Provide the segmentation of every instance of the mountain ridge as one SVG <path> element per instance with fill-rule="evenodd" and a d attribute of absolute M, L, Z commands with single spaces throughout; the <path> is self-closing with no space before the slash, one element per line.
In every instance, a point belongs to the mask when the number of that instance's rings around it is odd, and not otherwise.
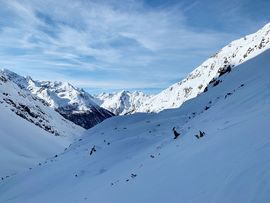
<path fill-rule="evenodd" d="M 114 93 L 102 93 L 94 97 L 97 99 L 97 103 L 102 107 L 112 112 L 116 115 L 125 115 L 134 113 L 142 104 L 144 102 L 152 97 L 152 95 L 148 95 L 143 93 L 144 92 L 136 91 L 132 92 L 124 90 L 122 90 L 122 91 Z"/>
<path fill-rule="evenodd" d="M 57 81 L 53 82 L 49 81 L 35 81 L 29 76 L 24 77 L 17 74 L 4 68 L 1 72 L 23 89 L 27 89 L 34 95 L 46 102 L 47 105 L 54 109 L 67 119 L 84 128 L 88 129 L 108 118 L 115 115 L 104 108 L 98 106 L 94 101 L 94 98 L 88 93 L 81 89 L 76 88 L 72 85 L 70 83 Z"/>
<path fill-rule="evenodd" d="M 81 135 L 86 130 L 66 119 L 54 110 L 45 102 L 33 94 L 29 90 L 21 88 L 0 71 L 0 122 L 1 126 L 0 131 L 0 160 L 1 164 L 0 171 L 0 179 L 4 179 L 11 175 L 24 171 L 49 157 L 51 157 L 60 152 Z"/>
<path fill-rule="evenodd" d="M 217 78 L 225 71 L 226 72 L 227 68 L 230 69 L 234 68 L 246 61 L 260 54 L 266 50 L 270 48 L 270 22 L 261 29 L 254 33 L 233 41 L 212 56 L 191 72 L 186 78 L 179 82 L 174 84 L 169 87 L 142 104 L 139 109 L 136 110 L 136 112 L 159 112 L 165 109 L 174 108 L 180 107 L 184 102 L 190 99 L 195 97 L 204 91 L 208 84 Z"/>
<path fill-rule="evenodd" d="M 114 93 L 104 93 L 96 96 L 98 103 L 102 106 L 118 115 L 132 114 L 138 112 L 156 113 L 167 109 L 180 107 L 184 102 L 197 96 L 207 90 L 209 84 L 215 85 L 219 83 L 218 77 L 228 72 L 232 69 L 270 48 L 270 23 L 269 23 L 254 33 L 233 41 L 210 57 L 190 73 L 181 81 L 170 86 L 157 94 L 148 96 L 146 95 L 141 97 L 130 94 L 125 97 L 134 98 L 130 100 L 132 101 L 126 102 L 131 99 L 121 99 L 121 94 L 126 91 Z M 133 99 L 137 102 L 132 102 Z"/>
<path fill-rule="evenodd" d="M 267 202 L 269 198 L 270 179 L 269 164 L 270 139 L 268 135 L 268 122 L 270 118 L 270 95 L 268 90 L 270 86 L 269 78 L 270 50 L 269 50 L 231 70 L 230 74 L 223 74 L 219 79 L 223 81 L 199 96 L 187 101 L 179 108 L 165 110 L 156 114 L 139 113 L 131 115 L 113 117 L 108 119 L 85 132 L 81 138 L 60 155 L 26 172 L 4 180 L 0 182 L 1 190 L 0 201 L 13 203 L 18 202 L 84 202 L 88 200 L 101 203 L 112 202 L 127 202 L 131 203 L 144 202 L 165 203 L 169 198 L 172 203 L 182 201 L 187 203 L 202 202 L 219 203 L 236 202 Z M 173 139 L 173 127 L 180 133 L 179 138 Z M 204 131 L 204 136 L 199 138 L 195 136 Z"/>

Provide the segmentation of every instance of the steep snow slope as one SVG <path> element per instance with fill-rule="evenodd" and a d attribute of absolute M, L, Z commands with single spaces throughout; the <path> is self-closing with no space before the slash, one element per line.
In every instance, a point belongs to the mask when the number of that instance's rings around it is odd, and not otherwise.
<path fill-rule="evenodd" d="M 37 96 L 41 99 L 47 102 L 49 106 L 53 108 L 57 111 L 63 116 L 67 119 L 70 120 L 76 124 L 81 126 L 87 129 L 101 122 L 107 118 L 113 116 L 113 114 L 105 109 L 101 108 L 93 101 L 95 99 L 89 94 L 81 89 L 76 88 L 70 84 L 61 82 L 39 81 L 35 81 L 30 77 L 24 77 L 20 76 L 15 73 L 5 69 L 1 71 L 4 75 L 17 84 L 22 88 L 30 90 L 33 94 Z"/>
<path fill-rule="evenodd" d="M 57 136 L 68 136 L 79 135 L 83 132 L 82 128 L 69 121 L 65 119 L 58 113 L 49 107 L 44 101 L 33 95 L 27 89 L 23 89 L 16 84 L 12 81 L 4 74 L 0 71 L 0 106 L 7 108 L 15 114 L 20 117 L 47 131 L 48 132 L 53 134 Z M 5 118 L 5 114 L 1 113 L 1 117 Z"/>
<path fill-rule="evenodd" d="M 83 133 L 84 129 L 63 118 L 62 116 L 49 107 L 43 104 L 39 99 L 35 97 L 27 90 L 23 90 L 1 73 L 0 74 L 0 164 L 0 178 L 13 174 L 34 165 L 48 157 L 53 155 L 57 152 L 61 152 L 68 145 L 77 137 Z"/>
<path fill-rule="evenodd" d="M 1 116 L 0 117 L 0 179 L 8 176 L 13 175 L 18 172 L 28 169 L 28 167 L 32 167 L 42 161 L 46 158 L 51 157 L 60 152 L 68 145 L 73 141 L 72 137 L 66 137 L 54 136 L 20 117 L 19 117 L 7 108 L 2 105 L 0 105 Z"/>
<path fill-rule="evenodd" d="M 141 106 L 144 102 L 148 100 L 152 97 L 151 95 L 147 95 L 142 92 L 134 91 L 136 92 L 122 91 L 121 92 L 115 93 L 103 93 L 99 95 L 96 96 L 96 100 L 99 105 L 104 108 L 107 109 L 112 112 L 116 115 L 122 115 L 131 114 Z"/>
<path fill-rule="evenodd" d="M 193 71 L 182 81 L 171 86 L 144 103 L 140 107 L 136 112 L 158 112 L 170 108 L 176 108 L 182 105 L 186 101 L 190 99 L 195 97 L 204 91 L 209 82 L 220 75 L 223 69 L 232 68 L 254 57 L 270 48 L 270 22 L 257 32 L 253 34 L 244 37 L 238 40 L 232 42 L 210 58 L 204 62 L 197 68 Z"/>
<path fill-rule="evenodd" d="M 137 114 L 110 118 L 86 132 L 80 141 L 76 142 L 65 152 L 51 161 L 20 175 L 6 179 L 0 183 L 0 202 L 29 202 L 95 202 L 102 203 L 113 202 L 124 203 L 153 202 L 157 203 L 172 202 L 181 202 L 190 203 L 205 202 L 209 203 L 248 202 L 261 203 L 269 201 L 270 179 L 270 139 L 269 134 L 270 106 L 269 80 L 270 70 L 270 50 L 242 65 L 219 78 L 222 82 L 194 99 L 188 101 L 178 109 L 167 110 L 157 114 Z M 173 140 L 172 129 L 174 125 L 181 134 L 178 139 Z M 200 139 L 194 137 L 200 131 L 205 131 L 205 136 Z M 94 145 L 93 155 L 88 154 Z"/>

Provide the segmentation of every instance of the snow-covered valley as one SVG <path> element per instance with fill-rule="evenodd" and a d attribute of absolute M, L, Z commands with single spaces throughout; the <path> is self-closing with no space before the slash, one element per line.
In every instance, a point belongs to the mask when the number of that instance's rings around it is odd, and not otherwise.
<path fill-rule="evenodd" d="M 22 76 L 8 69 L 0 69 L 0 203 L 57 203 L 61 202 L 74 203 L 92 202 L 103 203 L 162 203 L 166 202 L 175 203 L 263 203 L 270 202 L 270 138 L 269 134 L 270 108 L 270 22 L 256 32 L 233 41 L 203 62 L 182 80 L 155 95 L 149 95 L 139 91 L 132 92 L 127 90 L 112 93 L 104 92 L 100 94 L 92 95 L 80 87 L 93 87 L 93 92 L 109 86 L 131 88 L 140 82 L 131 83 L 115 79 L 119 77 L 128 79 L 118 66 L 110 66 L 118 59 L 124 60 L 117 53 L 103 51 L 114 46 L 120 48 L 128 46 L 127 54 L 132 55 L 134 44 L 139 45 L 144 57 L 122 63 L 127 69 L 133 67 L 135 72 L 148 67 L 147 62 L 152 60 L 160 46 L 153 46 L 151 50 L 144 52 L 139 41 L 133 42 L 125 32 L 125 42 L 118 41 L 111 45 L 101 46 L 98 42 L 91 50 L 85 46 L 90 40 L 80 42 L 81 37 L 68 29 L 68 35 L 55 38 L 49 30 L 45 29 L 46 36 L 54 43 L 58 40 L 70 36 L 78 36 L 78 41 L 74 42 L 77 49 L 72 50 L 73 45 L 62 48 L 72 53 L 56 54 L 66 59 L 57 61 L 57 66 L 66 65 L 55 72 L 61 81 L 48 81 L 36 80 L 29 76 Z M 53 20 L 41 14 L 33 14 L 40 17 L 34 22 L 54 29 L 66 26 L 57 21 L 58 27 L 49 24 Z M 40 49 L 31 52 L 17 51 L 19 61 Z M 144 77 L 139 71 L 135 78 L 141 81 L 148 81 L 148 76 Z M 40 52 L 44 55 L 57 53 L 56 49 Z M 21 11 L 28 10 L 17 3 L 13 5 Z M 26 37 L 29 42 L 43 44 L 38 40 Z M 98 57 L 90 57 L 87 52 L 96 53 Z M 62 42 L 53 45 L 55 49 L 66 42 Z M 107 62 L 104 67 L 99 63 L 101 59 Z M 115 72 L 109 78 L 109 67 Z M 64 82 L 68 77 L 77 87 L 68 82 Z M 152 82 L 153 90 L 158 83 Z M 75 66 L 79 70 L 69 70 Z M 109 80 L 100 81 L 101 77 Z"/>
<path fill-rule="evenodd" d="M 270 118 L 270 83 L 269 79 L 270 71 L 270 51 L 266 51 L 260 55 L 240 65 L 218 78 L 220 82 L 214 86 L 210 84 L 207 91 L 192 99 L 187 101 L 179 108 L 166 110 L 156 114 L 137 113 L 132 115 L 109 118 L 87 131 L 64 152 L 43 162 L 30 170 L 5 179 L 0 182 L 0 202 L 53 202 L 121 202 L 137 203 L 142 202 L 209 202 L 257 202 L 268 202 L 270 186 L 270 155 L 270 138 L 268 134 L 268 126 Z M 173 126 L 180 134 L 179 138 L 173 139 Z M 204 137 L 196 138 L 200 131 L 205 132 Z"/>

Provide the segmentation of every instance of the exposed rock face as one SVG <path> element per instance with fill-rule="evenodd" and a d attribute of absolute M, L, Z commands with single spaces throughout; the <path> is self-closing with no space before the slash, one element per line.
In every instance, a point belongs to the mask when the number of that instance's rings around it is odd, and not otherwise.
<path fill-rule="evenodd" d="M 45 101 L 32 94 L 28 89 L 26 89 L 21 85 L 19 86 L 11 80 L 2 72 L 0 72 L 0 105 L 4 108 L 8 108 L 17 115 L 22 118 L 52 134 L 56 136 L 68 136 L 71 134 L 80 134 L 83 130 L 82 128 L 69 121 L 65 119 L 58 113 L 51 108 L 49 106 Z"/>
<path fill-rule="evenodd" d="M 105 109 L 101 108 L 98 110 L 97 108 L 93 108 L 90 110 L 80 111 L 74 111 L 70 110 L 70 111 L 60 108 L 59 108 L 55 110 L 58 111 L 62 116 L 76 124 L 82 126 L 83 128 L 88 129 L 92 127 L 106 119 L 115 115 Z"/>
<path fill-rule="evenodd" d="M 31 77 L 24 77 L 20 76 L 15 73 L 5 69 L 6 70 L 2 70 L 2 74 L 7 78 L 15 83 L 22 89 L 30 91 L 34 95 L 41 100 L 46 104 L 61 114 L 62 116 L 78 125 L 82 126 L 84 128 L 88 129 L 108 118 L 115 115 L 104 108 L 98 106 L 94 101 L 95 99 L 89 94 L 81 89 L 76 88 L 70 84 L 65 82 L 38 81 L 33 80 Z"/>

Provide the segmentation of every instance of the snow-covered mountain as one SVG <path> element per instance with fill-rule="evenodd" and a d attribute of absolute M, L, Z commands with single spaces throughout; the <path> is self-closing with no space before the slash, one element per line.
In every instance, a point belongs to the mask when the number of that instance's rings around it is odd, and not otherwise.
<path fill-rule="evenodd" d="M 0 178 L 25 169 L 43 160 L 48 157 L 60 152 L 72 142 L 77 137 L 83 133 L 84 129 L 67 120 L 47 105 L 44 101 L 33 95 L 27 89 L 23 89 L 12 81 L 2 72 L 0 72 L 0 152 L 0 161 L 1 165 L 0 170 Z"/>
<path fill-rule="evenodd" d="M 143 103 L 148 100 L 152 97 L 151 95 L 147 95 L 142 92 L 137 91 L 133 92 L 125 91 L 120 91 L 122 92 L 112 93 L 102 93 L 96 96 L 96 100 L 99 105 L 104 108 L 107 109 L 112 112 L 116 115 L 123 115 L 130 114 L 134 113 L 137 109 L 139 109 L 142 104 Z"/>
<path fill-rule="evenodd" d="M 41 99 L 34 95 L 28 90 L 20 86 L 8 77 L 5 72 L 0 72 L 0 105 L 4 107 L 9 109 L 20 117 L 28 121 L 50 133 L 56 136 L 64 136 L 75 135 L 82 132 L 82 128 L 69 121 L 65 119 L 58 113 L 48 106 L 48 104 Z M 6 115 L 2 114 L 2 118 Z"/>
<path fill-rule="evenodd" d="M 30 90 L 36 96 L 45 101 L 48 105 L 54 109 L 67 119 L 87 129 L 101 122 L 107 118 L 113 116 L 113 114 L 105 109 L 98 106 L 93 100 L 96 99 L 82 89 L 76 88 L 70 84 L 65 82 L 36 81 L 29 77 L 23 77 L 11 71 L 5 69 L 1 71 L 3 74 L 22 88 Z"/>
<path fill-rule="evenodd" d="M 270 49 L 262 54 L 246 62 L 231 70 L 230 74 L 224 74 L 217 79 L 221 81 L 214 86 L 210 85 L 207 91 L 195 98 L 185 102 L 180 108 L 167 110 L 156 114 L 150 114 L 140 113 L 126 116 L 112 117 L 90 129 L 75 143 L 62 154 L 26 172 L 4 180 L 0 182 L 0 202 L 12 203 L 23 202 L 96 202 L 101 203 L 114 202 L 125 203 L 151 202 L 160 203 L 169 202 L 173 203 L 183 202 L 187 203 L 202 202 L 212 203 L 245 202 L 265 203 L 269 201 L 270 179 L 270 164 L 269 160 L 270 150 L 269 122 L 270 118 L 270 96 L 269 92 L 270 84 Z M 181 136 L 175 141 L 172 130 L 174 126 Z M 200 131 L 205 132 L 204 136 L 198 139 L 193 135 L 198 135 Z"/>
<path fill-rule="evenodd" d="M 197 68 L 193 71 L 182 81 L 171 86 L 155 96 L 143 102 L 143 103 L 135 112 L 159 112 L 165 109 L 176 108 L 182 105 L 186 101 L 197 96 L 199 94 L 203 92 L 210 82 L 214 84 L 218 83 L 215 79 L 220 75 L 229 70 L 258 55 L 266 50 L 270 48 L 270 22 L 257 32 L 239 39 L 232 42 L 228 45 L 223 48 L 217 53 L 204 62 Z"/>

